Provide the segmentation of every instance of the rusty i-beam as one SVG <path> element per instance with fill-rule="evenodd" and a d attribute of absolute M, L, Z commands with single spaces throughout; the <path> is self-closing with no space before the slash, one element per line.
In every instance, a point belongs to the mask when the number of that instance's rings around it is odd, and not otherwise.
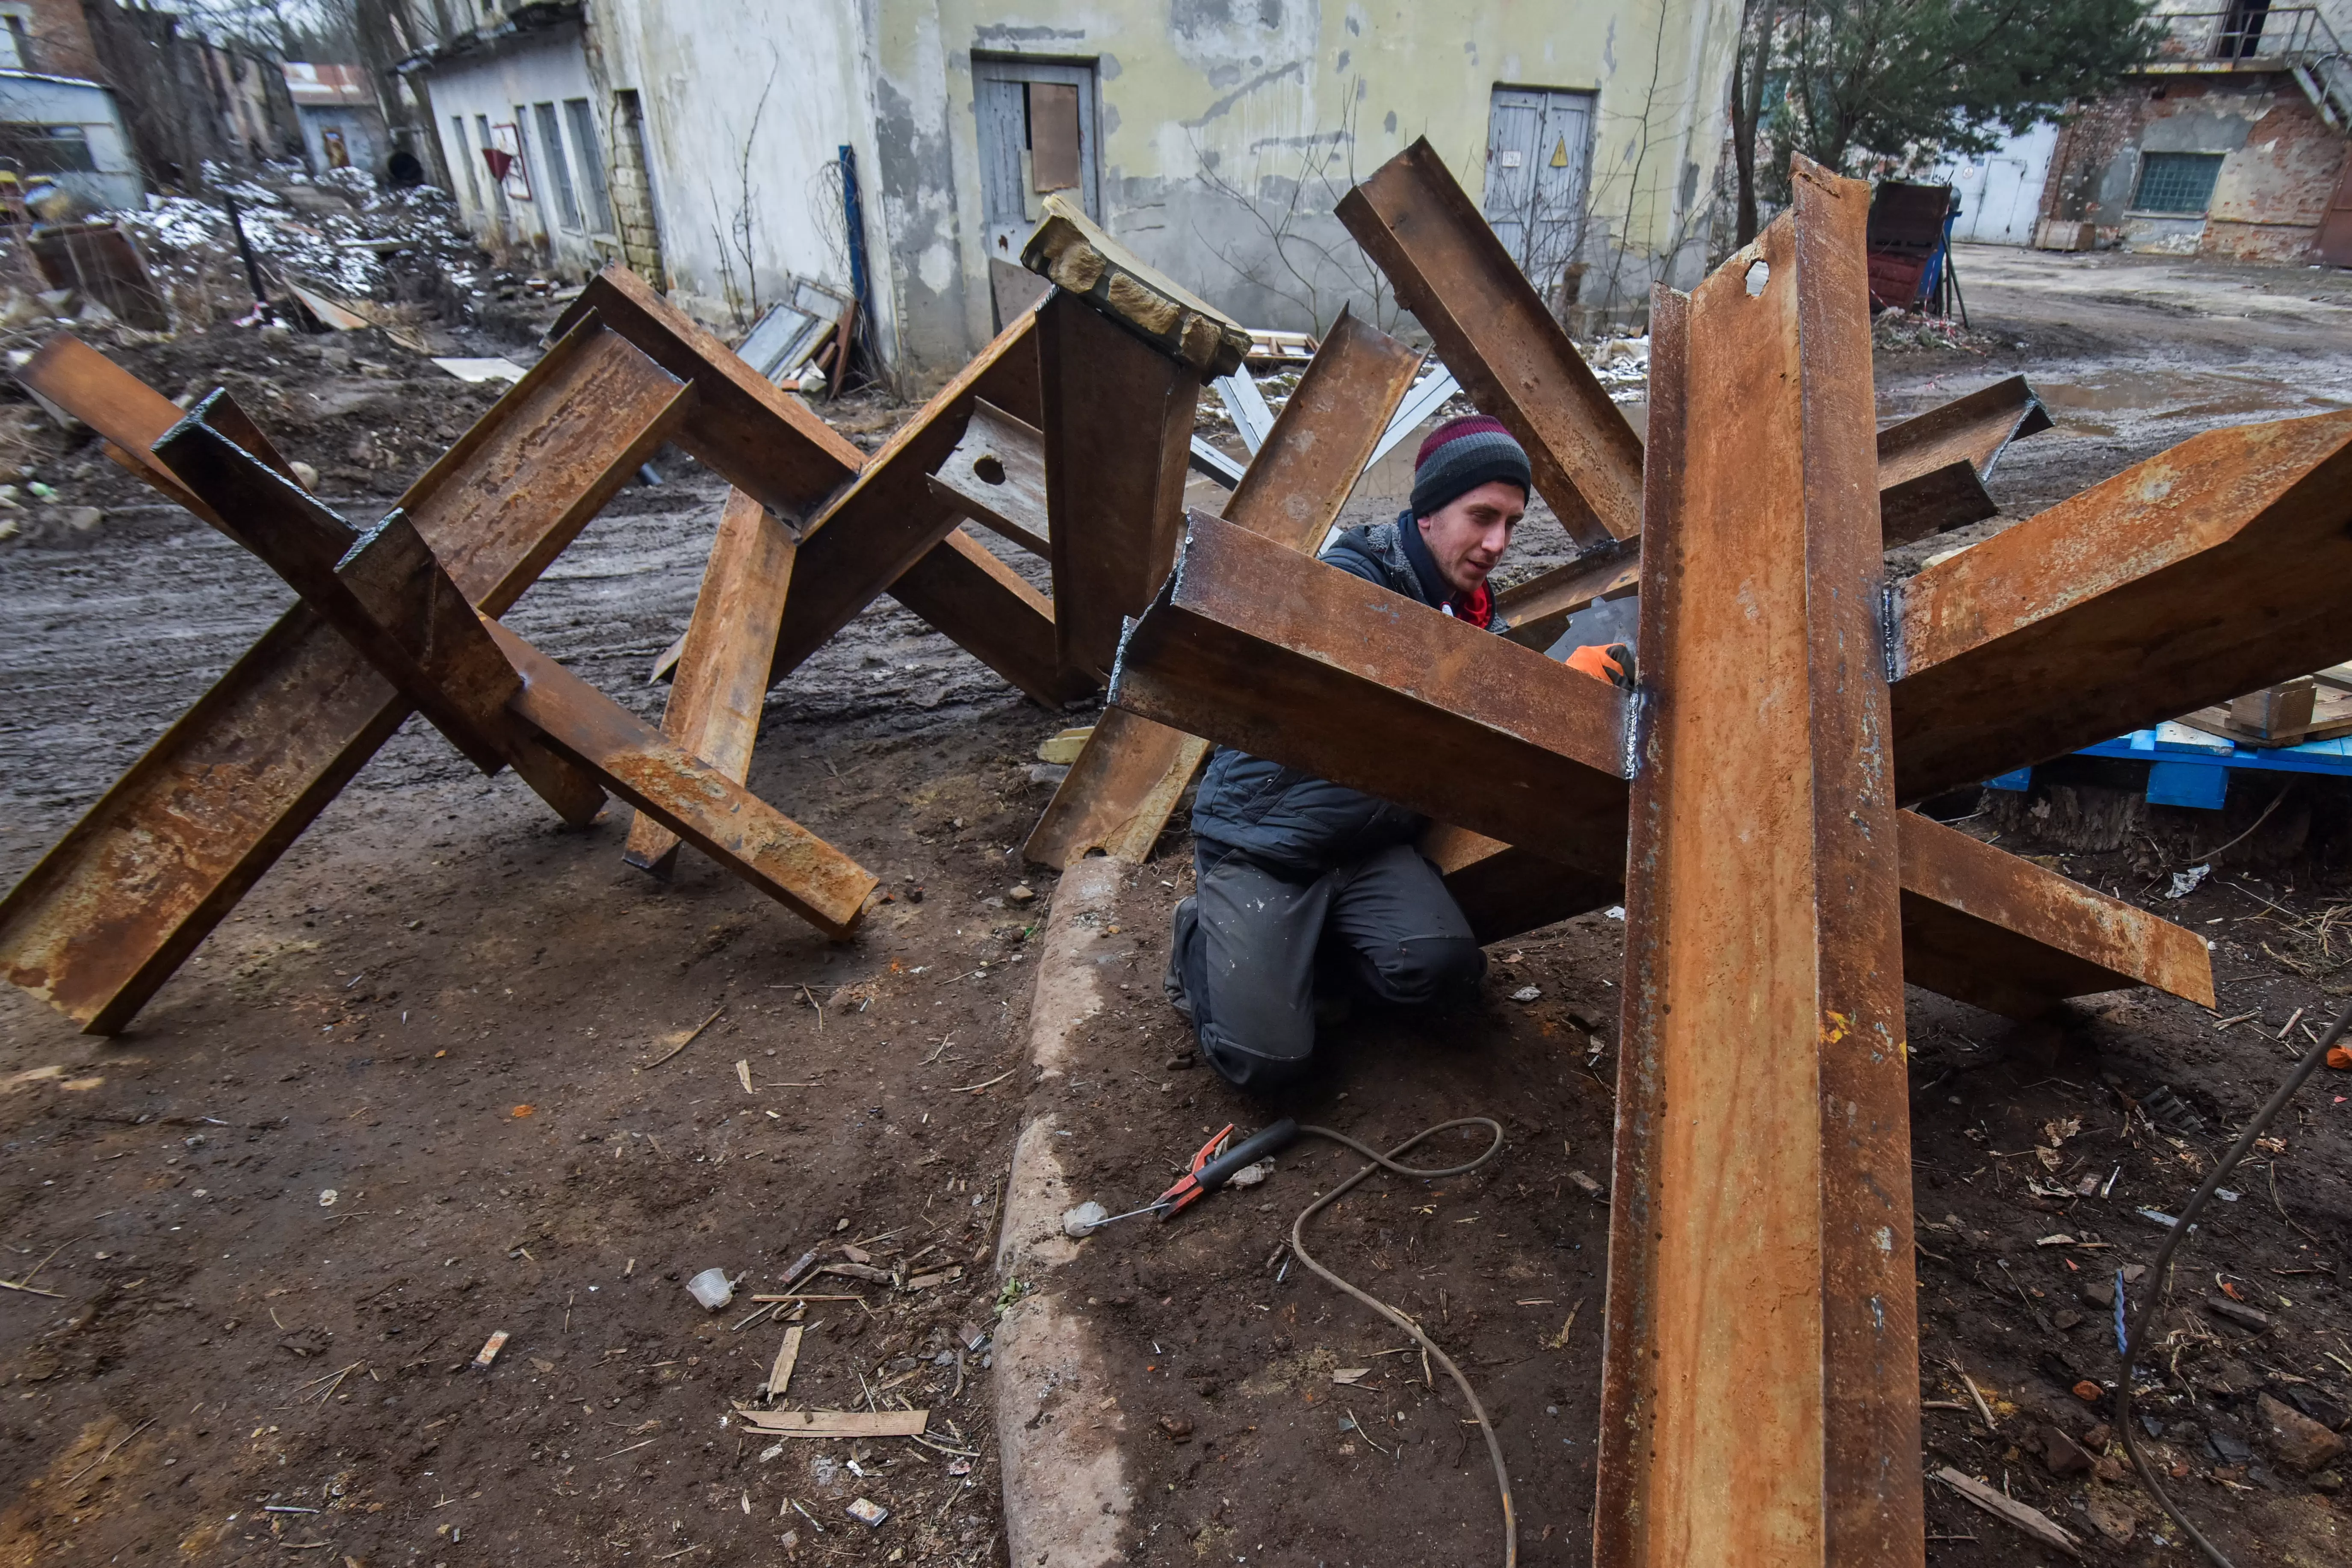
<path fill-rule="evenodd" d="M 1864 238 L 1869 187 L 1799 163 L 1792 209 L 1684 300 L 1662 289 L 1652 311 L 1651 437 L 1645 473 L 1639 709 L 1626 858 L 1626 958 L 1593 1552 L 1599 1568 L 1801 1562 L 1887 1564 L 1925 1561 L 1894 740 L 1881 628 L 1882 575 Z"/>

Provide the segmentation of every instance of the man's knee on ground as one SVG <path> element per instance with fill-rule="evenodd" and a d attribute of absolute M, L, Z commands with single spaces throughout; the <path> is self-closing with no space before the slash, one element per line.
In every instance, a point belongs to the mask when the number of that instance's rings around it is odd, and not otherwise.
<path fill-rule="evenodd" d="M 1235 1087 L 1255 1093 L 1267 1093 L 1292 1084 L 1307 1075 L 1312 1058 L 1312 1037 L 1307 1037 L 1307 1049 L 1292 1054 L 1271 1055 L 1244 1047 L 1213 1024 L 1200 1032 L 1199 1038 L 1204 1058 L 1217 1073 Z"/>
<path fill-rule="evenodd" d="M 1366 978 L 1374 994 L 1386 1002 L 1410 1005 L 1433 1002 L 1453 986 L 1477 982 L 1486 973 L 1486 957 L 1482 948 L 1470 937 L 1432 936 L 1403 939 L 1377 955 L 1367 955 Z"/>

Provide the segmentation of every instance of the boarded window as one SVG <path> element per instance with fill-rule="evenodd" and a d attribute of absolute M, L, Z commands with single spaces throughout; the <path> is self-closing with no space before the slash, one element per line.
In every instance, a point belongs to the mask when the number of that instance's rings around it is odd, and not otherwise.
<path fill-rule="evenodd" d="M 1068 192 L 1090 216 L 1099 218 L 1095 76 L 1090 64 L 981 58 L 972 62 L 985 244 L 991 258 L 1013 263 L 1041 215 L 1040 195 L 1055 191 Z"/>
<path fill-rule="evenodd" d="M 51 125 L 0 123 L 0 158 L 14 159 L 24 173 L 30 174 L 94 172 L 96 168 L 85 129 L 78 125 Z"/>
<path fill-rule="evenodd" d="M 2209 209 L 2223 156 L 2216 153 L 2144 153 L 2134 208 L 2147 213 L 2202 216 Z"/>
<path fill-rule="evenodd" d="M 602 148 L 590 103 L 585 98 L 566 100 L 564 110 L 573 153 L 578 159 L 587 216 L 594 232 L 606 235 L 614 231 L 614 222 L 602 155 Z"/>
<path fill-rule="evenodd" d="M 1026 84 L 1029 144 L 1031 152 L 1032 189 L 1041 194 L 1076 187 L 1080 182 L 1078 92 L 1076 86 L 1064 83 L 1031 82 Z"/>
<path fill-rule="evenodd" d="M 553 189 L 562 224 L 566 228 L 577 230 L 583 226 L 556 110 L 552 102 L 536 104 L 537 131 L 547 177 Z"/>

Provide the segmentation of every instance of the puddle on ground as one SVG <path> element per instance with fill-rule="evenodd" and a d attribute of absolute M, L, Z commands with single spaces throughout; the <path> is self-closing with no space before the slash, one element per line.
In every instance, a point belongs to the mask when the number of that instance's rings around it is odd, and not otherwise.
<path fill-rule="evenodd" d="M 2309 394 L 2305 388 L 2265 378 L 2160 371 L 2118 371 L 2067 381 L 2036 381 L 2033 388 L 2061 424 L 2084 433 L 2113 434 L 2113 426 L 2084 416 L 2117 413 L 2140 413 L 2160 417 L 2213 423 L 2347 406 L 2344 399 Z"/>

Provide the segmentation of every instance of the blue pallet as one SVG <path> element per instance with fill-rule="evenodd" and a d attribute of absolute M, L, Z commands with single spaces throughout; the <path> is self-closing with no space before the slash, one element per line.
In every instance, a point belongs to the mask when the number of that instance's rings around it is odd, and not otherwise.
<path fill-rule="evenodd" d="M 2278 748 L 2252 748 L 2178 723 L 2169 722 L 2078 751 L 2075 754 L 2148 763 L 2146 799 L 2151 804 L 2218 810 L 2224 804 L 2230 770 L 2352 776 L 2352 737 Z M 2019 793 L 2029 789 L 2033 770 L 2026 767 L 1986 781 L 1987 787 Z"/>

